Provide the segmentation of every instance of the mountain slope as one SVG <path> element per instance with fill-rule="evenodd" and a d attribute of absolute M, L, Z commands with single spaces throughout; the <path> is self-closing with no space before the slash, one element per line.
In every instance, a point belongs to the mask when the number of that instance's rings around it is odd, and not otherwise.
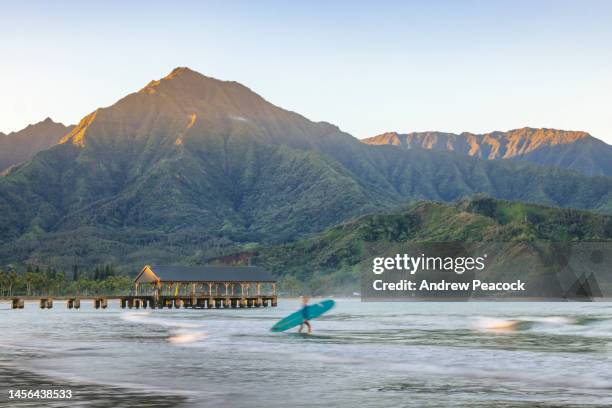
<path fill-rule="evenodd" d="M 385 204 L 340 164 L 321 153 L 347 141 L 360 147 L 352 138 L 331 125 L 313 123 L 296 114 L 277 108 L 241 85 L 208 78 L 187 69 L 177 69 L 164 79 L 152 82 L 141 91 L 127 96 L 109 108 L 100 109 L 89 115 L 53 149 L 42 152 L 0 184 L 1 225 L 4 237 L 31 237 L 27 233 L 41 234 L 89 226 L 102 230 L 127 228 L 150 229 L 158 237 L 180 229 L 197 227 L 203 237 L 216 234 L 243 239 L 286 239 L 295 235 L 296 230 L 307 233 L 335 223 L 339 217 L 349 217 Z"/>
<path fill-rule="evenodd" d="M 45 120 L 29 126 L 19 131 L 11 133 L 7 135 L 0 133 L 0 173 L 6 170 L 10 167 L 28 160 L 36 153 L 49 148 L 58 143 L 61 138 L 72 130 L 73 126 L 65 126 L 60 123 L 53 122 L 50 118 L 46 118 Z"/>
<path fill-rule="evenodd" d="M 314 122 L 273 105 L 241 84 L 209 78 L 183 67 L 112 105 L 88 114 L 58 145 L 41 152 L 0 180 L 0 263 L 21 262 L 55 266 L 113 264 L 130 268 L 146 262 L 166 263 L 205 260 L 237 242 L 275 243 L 290 241 L 363 214 L 389 210 L 409 201 L 423 199 L 452 201 L 481 192 L 497 197 L 543 203 L 557 206 L 612 211 L 612 178 L 590 177 L 557 169 L 543 169 L 524 163 L 486 161 L 438 151 L 407 151 L 389 146 L 368 146 L 330 124 Z"/>
<path fill-rule="evenodd" d="M 288 244 L 261 248 L 254 262 L 266 266 L 281 278 L 287 291 L 294 285 L 296 293 L 312 292 L 316 294 L 328 294 L 334 290 L 345 293 L 359 290 L 360 272 L 372 266 L 366 262 L 373 257 L 404 252 L 406 247 L 398 244 L 412 242 L 457 242 L 485 246 L 489 243 L 502 244 L 509 254 L 520 253 L 527 243 L 558 242 L 573 242 L 612 241 L 612 216 L 493 199 L 486 197 L 478 197 L 451 204 L 419 202 L 401 210 L 365 216 L 340 224 L 312 237 Z M 607 273 L 609 289 L 612 289 L 612 277 Z"/>
<path fill-rule="evenodd" d="M 612 147 L 585 132 L 569 131 L 550 129 L 521 128 L 505 132 L 495 132 L 484 134 L 477 134 L 467 133 L 456 134 L 440 132 L 416 132 L 405 134 L 390 132 L 362 140 L 365 144 L 376 145 L 393 145 L 408 149 L 420 148 L 433 150 L 450 151 L 489 160 L 504 159 L 524 160 L 539 165 L 560 167 L 575 170 L 587 175 L 612 175 Z"/>

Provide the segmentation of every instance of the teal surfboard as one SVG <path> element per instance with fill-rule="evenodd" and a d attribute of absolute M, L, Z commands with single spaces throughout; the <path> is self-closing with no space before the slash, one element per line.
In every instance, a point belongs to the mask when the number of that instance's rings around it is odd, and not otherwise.
<path fill-rule="evenodd" d="M 281 332 L 302 324 L 306 320 L 314 319 L 322 315 L 331 309 L 336 303 L 332 300 L 324 300 L 318 303 L 306 306 L 306 311 L 300 310 L 284 318 L 275 324 L 270 330 L 274 332 Z"/>

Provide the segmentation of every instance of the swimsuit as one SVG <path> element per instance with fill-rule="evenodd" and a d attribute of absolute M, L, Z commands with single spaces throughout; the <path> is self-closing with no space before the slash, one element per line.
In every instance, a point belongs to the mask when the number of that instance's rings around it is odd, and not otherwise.
<path fill-rule="evenodd" d="M 304 306 L 301 311 L 302 312 L 302 316 L 303 320 L 307 321 L 309 318 L 308 313 L 307 306 Z"/>

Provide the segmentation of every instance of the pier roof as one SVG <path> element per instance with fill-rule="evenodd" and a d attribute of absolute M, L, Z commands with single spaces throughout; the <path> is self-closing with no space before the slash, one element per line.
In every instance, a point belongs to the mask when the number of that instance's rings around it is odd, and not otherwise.
<path fill-rule="evenodd" d="M 137 282 L 151 282 L 155 281 L 166 282 L 274 282 L 276 281 L 268 271 L 261 267 L 257 266 L 213 266 L 209 265 L 191 266 L 180 266 L 146 265 L 138 275 L 135 280 Z"/>

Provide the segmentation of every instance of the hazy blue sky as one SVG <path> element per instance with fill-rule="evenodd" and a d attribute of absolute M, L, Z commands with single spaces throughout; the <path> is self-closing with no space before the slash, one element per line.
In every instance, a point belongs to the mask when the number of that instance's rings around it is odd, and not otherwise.
<path fill-rule="evenodd" d="M 612 1 L 445 1 L 299 2 L 295 1 L 141 2 L 37 2 L 0 0 L 0 131 L 12 131 L 48 116 L 65 123 L 74 123 L 96 107 L 105 106 L 163 76 L 176 66 L 187 66 L 209 76 L 241 82 L 275 104 L 301 113 L 311 119 L 329 121 L 360 138 L 392 130 L 402 131 L 430 130 L 486 132 L 526 126 L 586 130 L 612 144 Z"/>

